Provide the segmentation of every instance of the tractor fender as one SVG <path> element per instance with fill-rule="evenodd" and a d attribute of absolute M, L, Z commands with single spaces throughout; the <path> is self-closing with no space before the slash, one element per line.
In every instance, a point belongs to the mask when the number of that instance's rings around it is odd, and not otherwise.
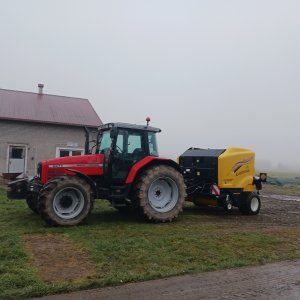
<path fill-rule="evenodd" d="M 181 173 L 183 173 L 182 172 L 178 164 L 174 161 L 170 159 L 160 157 L 148 156 L 136 163 L 131 169 L 126 179 L 125 184 L 132 184 L 135 180 L 137 175 L 144 171 L 146 169 L 152 166 L 157 165 L 168 165 L 172 167 Z"/>
<path fill-rule="evenodd" d="M 78 175 L 78 177 L 83 179 L 88 183 L 89 183 L 92 188 L 93 191 L 96 199 L 98 196 L 97 187 L 96 182 L 91 179 L 90 177 L 83 173 L 77 170 L 69 169 L 66 170 L 76 174 L 77 177 Z"/>

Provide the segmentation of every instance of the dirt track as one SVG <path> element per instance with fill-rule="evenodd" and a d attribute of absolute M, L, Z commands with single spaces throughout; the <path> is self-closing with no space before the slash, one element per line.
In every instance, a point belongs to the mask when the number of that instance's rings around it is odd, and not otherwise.
<path fill-rule="evenodd" d="M 159 280 L 128 284 L 122 286 L 88 290 L 66 294 L 44 297 L 38 299 L 49 300 L 64 300 L 73 299 L 89 300 L 104 299 L 119 300 L 161 299 L 165 300 L 170 299 L 300 299 L 300 260 L 297 261 L 283 262 L 256 267 L 250 267 L 189 275 L 182 276 Z"/>
<path fill-rule="evenodd" d="M 60 295 L 49 296 L 38 299 L 49 300 L 80 299 L 110 299 L 114 300 L 119 299 L 129 299 L 133 300 L 144 299 L 300 299 L 300 259 L 295 261 L 275 263 L 263 266 L 234 269 L 189 275 L 182 276 L 159 280 L 128 284 L 116 287 L 89 290 Z M 254 228 L 272 229 L 280 227 L 300 227 L 300 201 L 277 200 L 274 196 L 266 194 L 262 198 L 262 209 L 259 215 L 254 217 L 242 217 L 237 210 L 227 213 L 222 210 L 210 209 L 202 209 L 197 212 L 203 214 L 203 222 L 219 224 L 223 223 L 231 226 L 238 225 L 244 228 Z M 195 208 L 192 207 L 187 209 L 186 214 L 195 213 Z"/>
<path fill-rule="evenodd" d="M 242 216 L 238 209 L 234 208 L 231 212 L 227 212 L 220 208 L 219 209 L 206 207 L 198 208 L 193 206 L 185 208 L 184 214 L 195 214 L 197 209 L 197 214 L 202 214 L 202 221 L 208 224 L 222 224 L 237 228 L 241 227 L 244 229 L 258 228 L 271 229 L 275 227 L 300 227 L 300 201 L 300 197 L 292 197 L 295 199 L 299 199 L 299 201 L 279 200 L 280 196 L 266 193 L 262 193 L 261 198 L 262 205 L 261 206 L 261 210 L 259 214 L 255 216 Z"/>

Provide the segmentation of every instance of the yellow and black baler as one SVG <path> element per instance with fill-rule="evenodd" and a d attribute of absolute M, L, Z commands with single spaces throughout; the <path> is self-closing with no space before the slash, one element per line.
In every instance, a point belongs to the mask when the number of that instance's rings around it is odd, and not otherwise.
<path fill-rule="evenodd" d="M 239 148 L 215 149 L 210 149 L 190 148 L 178 158 L 178 162 L 181 168 L 185 181 L 188 198 L 185 200 L 194 202 L 197 205 L 220 206 L 227 210 L 231 210 L 232 206 L 237 206 L 242 213 L 254 215 L 258 213 L 260 209 L 261 203 L 259 195 L 259 191 L 262 187 L 262 183 L 266 178 L 264 173 L 259 176 L 255 176 L 255 169 L 254 165 L 255 159 L 255 153 L 251 150 Z"/>

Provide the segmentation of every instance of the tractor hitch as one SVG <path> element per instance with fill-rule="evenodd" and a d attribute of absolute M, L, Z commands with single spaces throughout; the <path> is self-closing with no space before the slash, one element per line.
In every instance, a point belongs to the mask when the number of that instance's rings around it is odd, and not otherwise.
<path fill-rule="evenodd" d="M 27 179 L 18 179 L 20 180 L 13 181 L 8 183 L 7 198 L 10 199 L 25 199 L 28 193 L 27 189 L 28 181 Z"/>
<path fill-rule="evenodd" d="M 39 182 L 36 177 L 31 180 L 25 179 L 21 179 L 14 181 L 8 183 L 7 198 L 13 200 L 25 199 L 29 194 L 38 194 L 42 186 Z"/>

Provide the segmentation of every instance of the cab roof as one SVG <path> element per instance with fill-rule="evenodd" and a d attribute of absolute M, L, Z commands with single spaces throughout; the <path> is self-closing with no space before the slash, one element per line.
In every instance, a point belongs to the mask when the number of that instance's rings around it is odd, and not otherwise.
<path fill-rule="evenodd" d="M 161 129 L 155 127 L 144 125 L 140 125 L 125 123 L 115 122 L 113 123 L 109 123 L 99 126 L 99 130 L 107 130 L 114 127 L 119 128 L 128 129 L 132 129 L 145 131 L 154 132 L 161 132 Z"/>

